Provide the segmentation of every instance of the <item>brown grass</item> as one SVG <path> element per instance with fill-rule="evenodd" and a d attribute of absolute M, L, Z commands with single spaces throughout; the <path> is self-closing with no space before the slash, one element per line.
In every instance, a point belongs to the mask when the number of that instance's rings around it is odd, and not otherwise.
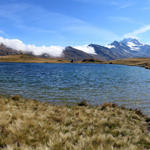
<path fill-rule="evenodd" d="M 105 61 L 104 63 L 107 64 L 120 64 L 124 65 L 137 66 L 145 67 L 146 69 L 150 69 L 150 58 L 128 58 L 126 59 L 121 59 L 109 61 Z"/>
<path fill-rule="evenodd" d="M 27 55 L 24 54 L 20 55 L 14 55 L 0 56 L 0 62 L 9 62 L 26 63 L 72 63 L 68 60 L 66 60 L 62 58 L 43 58 Z M 93 60 L 91 61 L 87 59 L 86 61 L 76 61 L 73 63 L 89 63 L 106 64 L 120 64 L 125 65 L 136 66 L 145 67 L 146 69 L 150 69 L 150 58 L 129 58 L 125 59 L 120 59 L 109 61 L 103 61 L 91 59 Z"/>
<path fill-rule="evenodd" d="M 110 103 L 106 103 L 102 106 L 98 106 L 96 107 L 84 105 L 76 106 L 57 106 L 47 103 L 41 102 L 34 100 L 30 100 L 24 99 L 18 96 L 8 98 L 1 96 L 0 99 L 0 149 L 9 150 L 146 150 L 150 149 L 150 137 L 147 129 L 148 127 L 146 120 L 150 120 L 139 111 L 137 110 L 131 110 L 121 107 L 119 107 L 115 104 Z"/>
<path fill-rule="evenodd" d="M 43 58 L 27 55 L 8 55 L 6 56 L 0 56 L 0 62 L 10 62 L 25 63 L 69 63 L 71 62 L 64 59 L 52 58 Z"/>

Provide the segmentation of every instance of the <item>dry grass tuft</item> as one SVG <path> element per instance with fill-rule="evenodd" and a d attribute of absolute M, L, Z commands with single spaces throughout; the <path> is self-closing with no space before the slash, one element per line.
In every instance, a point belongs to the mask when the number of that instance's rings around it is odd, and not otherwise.
<path fill-rule="evenodd" d="M 1 95 L 0 100 L 0 149 L 9 150 L 146 150 L 150 149 L 150 137 L 148 133 L 148 125 L 149 119 L 140 112 L 136 110 L 127 109 L 119 107 L 115 104 L 110 103 L 106 103 L 102 106 L 93 107 L 88 105 L 84 106 L 58 106 L 52 105 L 48 103 L 43 103 L 33 100 L 27 100 L 17 96 L 9 98 L 3 97 Z"/>

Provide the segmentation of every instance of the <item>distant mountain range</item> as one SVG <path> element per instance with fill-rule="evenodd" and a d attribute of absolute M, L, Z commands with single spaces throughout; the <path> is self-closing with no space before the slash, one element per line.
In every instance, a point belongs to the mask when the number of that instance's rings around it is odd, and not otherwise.
<path fill-rule="evenodd" d="M 81 49 L 76 48 L 69 46 L 65 48 L 64 47 L 63 53 L 61 57 L 68 60 L 78 61 L 86 59 L 108 60 L 112 60 L 124 58 L 139 57 L 150 57 L 150 45 L 143 44 L 136 39 L 130 38 L 126 38 L 128 39 L 124 39 L 121 41 L 115 41 L 112 43 L 106 46 L 96 45 L 98 44 L 92 44 L 88 45 L 88 48 L 92 48 L 94 51 L 94 53 L 90 53 L 86 52 Z M 10 55 L 23 54 L 28 54 L 33 56 L 32 52 L 19 51 L 8 47 L 2 43 L 0 46 L 0 56 Z M 42 57 L 51 58 L 53 57 L 46 53 L 43 54 L 38 57 Z"/>

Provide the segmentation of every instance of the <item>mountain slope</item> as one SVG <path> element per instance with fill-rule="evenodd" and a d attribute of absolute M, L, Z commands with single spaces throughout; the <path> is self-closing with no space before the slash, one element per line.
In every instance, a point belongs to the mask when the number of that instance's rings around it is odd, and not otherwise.
<path fill-rule="evenodd" d="M 3 44 L 0 44 L 0 56 L 12 55 L 21 54 L 21 52 L 13 49 L 11 48 L 9 48 Z"/>
<path fill-rule="evenodd" d="M 147 45 L 143 44 L 136 39 L 128 38 L 126 39 L 121 40 L 123 41 L 115 41 L 110 44 L 106 46 L 102 46 L 97 44 L 92 44 L 88 45 L 88 51 L 84 51 L 86 50 L 81 48 L 80 50 L 76 48 L 69 46 L 65 48 L 62 51 L 62 56 L 57 58 L 67 59 L 66 60 L 80 61 L 84 59 L 88 59 L 107 60 L 112 60 L 125 58 L 138 57 L 150 57 L 150 45 Z M 0 43 L 0 56 L 12 55 L 27 54 L 33 56 L 32 52 L 23 51 L 19 51 L 8 47 L 2 43 L 1 45 Z M 44 52 L 43 54 L 39 55 L 38 56 L 38 57 L 47 58 L 54 58 L 49 54 Z M 91 49 L 96 52 L 90 53 L 90 51 Z M 54 51 L 55 53 L 55 48 Z"/>
<path fill-rule="evenodd" d="M 70 60 L 79 61 L 85 59 L 91 59 L 95 58 L 91 55 L 80 50 L 74 48 L 70 46 L 68 46 L 68 48 L 67 46 L 63 52 L 64 56 L 65 59 Z"/>

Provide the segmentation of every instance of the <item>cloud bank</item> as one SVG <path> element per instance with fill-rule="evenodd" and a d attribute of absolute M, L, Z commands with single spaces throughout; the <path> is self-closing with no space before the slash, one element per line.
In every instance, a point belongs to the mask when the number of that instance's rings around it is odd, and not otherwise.
<path fill-rule="evenodd" d="M 8 47 L 19 51 L 27 52 L 31 52 L 35 55 L 41 55 L 45 53 L 46 53 L 52 56 L 53 57 L 61 57 L 64 49 L 64 47 L 58 46 L 38 46 L 40 47 L 33 45 L 28 44 L 30 45 L 28 45 L 24 44 L 21 40 L 15 39 L 6 39 L 2 37 L 0 37 L 0 43 L 3 44 Z"/>
<path fill-rule="evenodd" d="M 63 52 L 65 49 L 65 47 L 59 46 L 39 46 L 33 45 L 27 44 L 29 45 L 24 44 L 21 40 L 17 39 L 8 39 L 1 37 L 0 38 L 0 44 L 4 44 L 6 46 L 15 50 L 21 51 L 24 52 L 32 52 L 33 54 L 39 56 L 37 55 L 48 54 L 53 57 L 59 57 L 63 56 Z M 84 46 L 74 46 L 74 48 L 78 49 L 86 53 L 92 54 L 96 54 L 94 48 L 91 47 L 87 45 L 82 45 Z"/>

